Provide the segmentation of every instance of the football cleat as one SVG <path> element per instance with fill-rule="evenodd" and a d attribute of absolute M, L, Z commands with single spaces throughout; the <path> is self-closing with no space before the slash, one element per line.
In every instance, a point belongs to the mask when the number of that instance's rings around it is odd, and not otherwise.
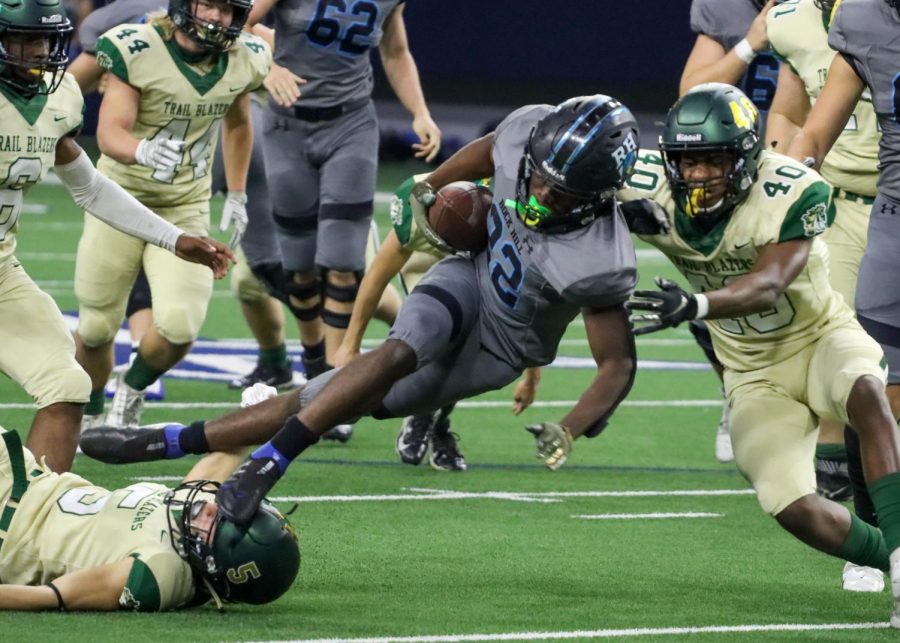
<path fill-rule="evenodd" d="M 81 421 L 81 433 L 101 426 L 105 424 L 105 413 L 95 414 L 97 415 L 84 414 Z"/>
<path fill-rule="evenodd" d="M 353 426 L 350 424 L 338 424 L 321 435 L 321 439 L 343 443 L 345 443 L 349 441 L 353 434 Z"/>
<path fill-rule="evenodd" d="M 817 492 L 820 496 L 832 501 L 843 501 L 851 499 L 853 495 L 853 491 L 849 476 L 847 463 L 831 459 L 815 458 L 815 467 Z"/>
<path fill-rule="evenodd" d="M 227 519 L 239 525 L 248 525 L 259 509 L 260 505 L 269 491 L 280 478 L 279 467 L 273 458 L 248 458 L 220 487 L 216 498 L 223 516 Z"/>
<path fill-rule="evenodd" d="M 446 422 L 446 429 L 440 430 L 444 427 L 433 427 L 431 434 L 431 449 L 429 460 L 433 469 L 445 471 L 465 471 L 467 467 L 464 457 L 458 447 L 459 436 L 449 430 L 449 419 L 445 415 L 437 423 Z"/>
<path fill-rule="evenodd" d="M 856 565 L 848 561 L 844 567 L 842 575 L 842 586 L 844 590 L 858 592 L 879 592 L 883 591 L 885 585 L 883 571 L 874 568 Z"/>
<path fill-rule="evenodd" d="M 115 394 L 105 421 L 105 425 L 124 428 L 134 428 L 138 426 L 144 402 L 144 391 L 131 388 L 125 381 L 125 372 L 121 372 L 117 377 Z"/>
<path fill-rule="evenodd" d="M 722 414 L 717 429 L 715 440 L 715 457 L 719 462 L 726 463 L 734 461 L 734 456 L 732 444 L 729 431 L 729 422 L 730 408 L 726 400 L 723 404 Z"/>
<path fill-rule="evenodd" d="M 900 548 L 893 551 L 890 555 L 890 566 L 891 586 L 894 604 L 890 620 L 891 628 L 900 629 Z"/>
<path fill-rule="evenodd" d="M 428 447 L 428 438 L 432 425 L 434 416 L 431 412 L 418 415 L 406 417 L 402 423 L 400 432 L 396 438 L 395 450 L 403 463 L 414 465 L 419 465 L 424 458 Z"/>
<path fill-rule="evenodd" d="M 79 445 L 83 453 L 96 460 L 110 464 L 123 464 L 161 460 L 166 458 L 166 439 L 164 428 L 168 424 L 158 424 L 135 428 L 125 428 L 114 426 L 103 426 L 87 430 L 81 435 Z"/>
<path fill-rule="evenodd" d="M 273 369 L 268 366 L 258 362 L 253 371 L 239 378 L 235 379 L 228 383 L 228 388 L 233 389 L 244 389 L 258 383 L 262 383 L 280 389 L 285 389 L 290 388 L 293 384 L 293 369 L 289 363 L 280 368 Z"/>

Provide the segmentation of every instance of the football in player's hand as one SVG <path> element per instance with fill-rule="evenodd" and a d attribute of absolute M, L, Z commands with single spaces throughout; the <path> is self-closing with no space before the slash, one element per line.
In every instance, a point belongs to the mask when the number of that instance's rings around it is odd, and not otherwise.
<path fill-rule="evenodd" d="M 445 186 L 437 192 L 435 202 L 428 210 L 428 222 L 436 234 L 455 250 L 476 253 L 485 248 L 488 240 L 487 225 L 487 217 L 490 211 L 493 195 L 489 188 L 466 181 L 456 181 Z"/>

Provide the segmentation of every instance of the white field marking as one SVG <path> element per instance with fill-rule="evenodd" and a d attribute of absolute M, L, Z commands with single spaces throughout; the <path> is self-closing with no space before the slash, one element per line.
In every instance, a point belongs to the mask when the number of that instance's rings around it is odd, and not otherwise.
<path fill-rule="evenodd" d="M 667 519 L 690 518 L 712 518 L 723 517 L 722 513 L 698 512 L 672 512 L 670 513 L 635 513 L 631 514 L 627 513 L 623 514 L 580 514 L 572 515 L 571 518 L 589 520 L 627 520 L 650 519 Z"/>
<path fill-rule="evenodd" d="M 721 633 L 786 632 L 886 629 L 890 627 L 889 622 L 870 622 L 866 623 L 797 624 L 760 624 L 725 626 L 713 626 L 582 630 L 546 632 L 517 632 L 486 634 L 469 634 L 348 638 L 301 639 L 278 641 L 269 641 L 264 643 L 452 643 L 457 642 L 592 639 L 657 636 L 669 635 L 674 636 Z"/>
<path fill-rule="evenodd" d="M 40 252 L 32 251 L 28 251 L 24 252 L 17 252 L 15 256 L 19 259 L 29 261 L 43 261 L 66 262 L 74 262 L 77 257 L 74 253 Z"/>
<path fill-rule="evenodd" d="M 681 408 L 721 408 L 723 400 L 626 400 L 619 405 L 623 407 L 652 408 L 670 407 Z M 239 405 L 238 401 L 232 402 L 188 402 L 180 403 L 147 401 L 144 408 L 155 409 L 236 409 Z M 464 400 L 456 404 L 457 409 L 511 408 L 511 401 L 505 400 Z M 530 408 L 565 408 L 574 406 L 576 400 L 557 400 L 555 401 L 535 401 Z M 0 403 L 0 409 L 33 409 L 34 405 L 30 403 Z"/>

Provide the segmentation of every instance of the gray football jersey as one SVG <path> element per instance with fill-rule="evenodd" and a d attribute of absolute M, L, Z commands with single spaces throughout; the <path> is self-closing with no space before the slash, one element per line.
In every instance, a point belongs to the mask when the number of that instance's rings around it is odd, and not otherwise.
<path fill-rule="evenodd" d="M 839 4 L 830 27 L 828 40 L 830 47 L 842 53 L 871 91 L 872 101 L 882 135 L 879 152 L 879 167 L 878 190 L 892 200 L 900 202 L 900 103 L 895 103 L 895 95 L 900 85 L 900 17 L 884 0 L 844 0 Z"/>
<path fill-rule="evenodd" d="M 144 17 L 149 13 L 160 10 L 165 10 L 167 6 L 166 0 L 117 0 L 90 13 L 79 27 L 78 34 L 82 50 L 91 54 L 95 53 L 97 41 L 102 34 L 116 26 L 121 24 L 142 22 Z"/>
<path fill-rule="evenodd" d="M 746 34 L 760 9 L 750 0 L 692 0 L 690 11 L 690 22 L 692 31 L 697 34 L 704 34 L 722 45 L 726 51 L 730 51 Z M 754 103 L 760 111 L 765 112 L 770 108 L 777 84 L 779 62 L 773 54 L 767 51 L 758 53 L 749 66 L 742 80 L 737 84 Z"/>
<path fill-rule="evenodd" d="M 548 105 L 534 105 L 521 108 L 510 115 L 496 128 L 492 154 L 495 169 L 493 206 L 488 221 L 489 247 L 474 258 L 479 284 L 483 327 L 482 346 L 513 366 L 519 367 L 548 364 L 554 359 L 560 341 L 568 325 L 583 307 L 601 309 L 621 304 L 628 298 L 636 283 L 636 256 L 631 238 L 618 205 L 612 215 L 601 218 L 582 228 L 561 234 L 544 234 L 527 229 L 506 202 L 515 199 L 517 176 L 527 139 L 534 125 L 553 108 Z"/>
<path fill-rule="evenodd" d="M 370 59 L 370 50 L 381 42 L 385 18 L 405 0 L 359 0 L 353 3 L 342 0 L 280 0 L 274 10 L 276 38 L 274 62 L 289 69 L 307 80 L 296 104 L 309 107 L 328 107 L 371 96 L 373 85 L 373 74 Z"/>

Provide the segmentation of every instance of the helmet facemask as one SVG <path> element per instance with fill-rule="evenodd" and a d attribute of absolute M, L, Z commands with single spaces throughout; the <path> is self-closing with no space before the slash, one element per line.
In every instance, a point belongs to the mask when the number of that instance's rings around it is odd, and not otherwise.
<path fill-rule="evenodd" d="M 164 501 L 168 508 L 167 515 L 171 544 L 180 557 L 186 561 L 195 572 L 207 580 L 219 593 L 222 588 L 221 577 L 223 573 L 213 555 L 213 545 L 215 534 L 221 520 L 221 514 L 217 514 L 211 525 L 206 529 L 199 529 L 193 524 L 219 487 L 219 483 L 212 481 L 190 481 L 182 484 L 166 494 Z"/>
<path fill-rule="evenodd" d="M 229 49 L 240 34 L 247 20 L 251 4 L 237 3 L 227 0 L 171 0 L 169 8 L 169 14 L 176 26 L 208 53 L 221 53 Z M 231 13 L 231 22 L 227 26 L 219 22 L 206 20 L 198 16 L 201 5 L 218 7 L 223 13 L 227 8 Z"/>
<path fill-rule="evenodd" d="M 69 61 L 68 50 L 74 28 L 67 18 L 62 18 L 60 24 L 37 27 L 4 26 L 0 32 L 0 81 L 19 92 L 28 96 L 52 94 L 63 80 L 65 68 Z M 43 46 L 35 45 L 36 41 L 42 41 Z"/>

